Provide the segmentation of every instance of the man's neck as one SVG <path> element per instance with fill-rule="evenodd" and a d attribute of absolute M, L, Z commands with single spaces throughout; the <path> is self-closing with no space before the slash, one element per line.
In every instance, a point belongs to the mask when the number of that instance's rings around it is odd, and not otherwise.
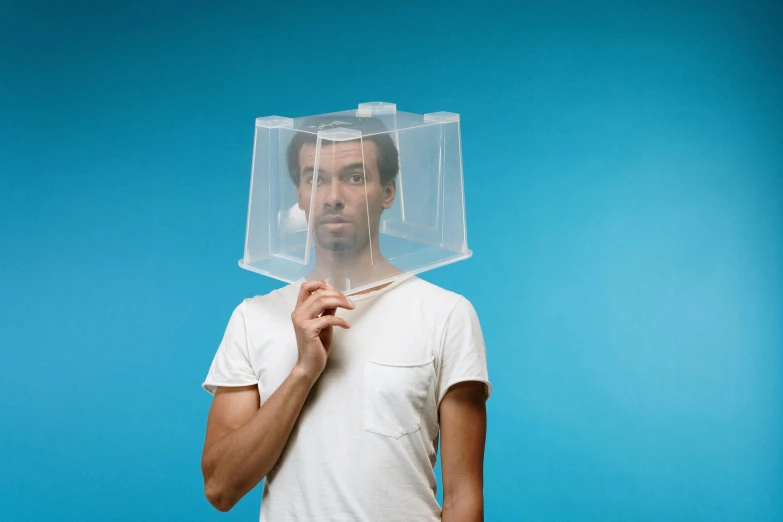
<path fill-rule="evenodd" d="M 360 254 L 345 252 L 335 252 L 319 250 L 316 253 L 316 266 L 308 279 L 327 279 L 335 286 L 348 289 L 358 287 L 402 273 L 382 257 L 379 248 L 368 249 Z M 360 292 L 355 295 L 372 291 L 382 288 L 387 285 L 382 285 L 378 287 Z"/>

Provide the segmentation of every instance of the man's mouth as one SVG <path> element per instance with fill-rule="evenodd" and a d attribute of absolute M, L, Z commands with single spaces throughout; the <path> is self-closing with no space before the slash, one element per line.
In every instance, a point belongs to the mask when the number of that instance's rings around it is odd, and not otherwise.
<path fill-rule="evenodd" d="M 322 219 L 320 222 L 323 227 L 327 230 L 331 232 L 338 232 L 345 228 L 349 225 L 349 221 L 344 218 L 336 216 L 332 216 Z"/>
<path fill-rule="evenodd" d="M 322 225 L 323 224 L 345 224 L 349 221 L 343 218 L 339 217 L 334 216 L 336 217 L 328 217 L 321 220 Z"/>

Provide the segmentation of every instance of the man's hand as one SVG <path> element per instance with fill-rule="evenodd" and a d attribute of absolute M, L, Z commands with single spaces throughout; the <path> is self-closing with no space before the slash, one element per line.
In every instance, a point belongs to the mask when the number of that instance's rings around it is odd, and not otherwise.
<path fill-rule="evenodd" d="M 295 368 L 314 381 L 320 376 L 324 369 L 331 349 L 333 334 L 333 327 L 337 326 L 348 329 L 350 325 L 343 319 L 335 316 L 337 308 L 354 309 L 355 304 L 343 294 L 324 281 L 314 281 L 305 283 L 301 287 L 297 303 L 291 317 L 294 326 L 298 350 L 298 360 Z"/>

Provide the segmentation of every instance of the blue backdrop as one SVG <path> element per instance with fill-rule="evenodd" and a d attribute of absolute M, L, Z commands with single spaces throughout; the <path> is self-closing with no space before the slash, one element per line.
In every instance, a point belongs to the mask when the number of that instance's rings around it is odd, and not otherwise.
<path fill-rule="evenodd" d="M 778 3 L 648 2 L 516 3 L 319 2 L 283 4 L 193 2 L 12 2 L 0 6 L 0 383 L 0 520 L 256 520 L 260 487 L 224 516 L 203 498 L 199 459 L 210 399 L 200 387 L 231 312 L 244 297 L 271 291 L 281 284 L 237 268 L 242 253 L 255 117 L 273 114 L 294 117 L 354 107 L 362 101 L 388 101 L 409 112 L 453 111 L 461 114 L 469 239 L 474 258 L 426 274 L 423 278 L 465 295 L 475 304 L 484 328 L 495 392 L 490 402 L 485 495 L 488 521 L 770 521 L 783 519 L 783 102 L 783 11 Z"/>

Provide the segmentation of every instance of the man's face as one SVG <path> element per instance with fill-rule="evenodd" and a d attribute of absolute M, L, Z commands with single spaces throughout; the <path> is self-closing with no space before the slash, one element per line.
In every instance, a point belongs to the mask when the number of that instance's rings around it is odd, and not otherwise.
<path fill-rule="evenodd" d="M 299 208 L 305 211 L 308 221 L 312 226 L 319 246 L 327 250 L 338 252 L 354 251 L 358 254 L 370 246 L 370 230 L 377 239 L 381 211 L 392 206 L 397 188 L 393 180 L 382 187 L 378 167 L 376 143 L 368 140 L 340 141 L 321 146 L 313 212 L 310 216 L 313 183 L 315 178 L 316 144 L 305 143 L 299 152 L 300 180 L 298 191 Z"/>

